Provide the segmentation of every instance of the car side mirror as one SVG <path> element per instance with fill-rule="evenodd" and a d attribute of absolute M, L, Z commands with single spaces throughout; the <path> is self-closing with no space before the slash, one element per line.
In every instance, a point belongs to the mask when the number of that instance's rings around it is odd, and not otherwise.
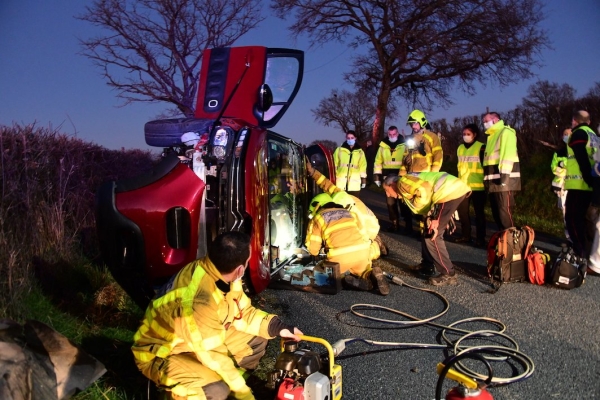
<path fill-rule="evenodd" d="M 258 95 L 258 102 L 257 106 L 258 110 L 262 112 L 266 112 L 270 108 L 273 103 L 273 94 L 268 84 L 261 84 Z"/>

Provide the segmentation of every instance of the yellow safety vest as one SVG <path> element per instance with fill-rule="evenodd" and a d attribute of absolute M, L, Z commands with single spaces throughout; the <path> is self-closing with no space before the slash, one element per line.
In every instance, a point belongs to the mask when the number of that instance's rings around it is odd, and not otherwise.
<path fill-rule="evenodd" d="M 466 183 L 470 187 L 472 191 L 484 191 L 484 185 L 483 181 L 484 175 L 483 167 L 481 163 L 480 153 L 483 143 L 476 140 L 468 149 L 463 143 L 458 148 L 457 152 L 458 160 L 458 177 Z"/>
<path fill-rule="evenodd" d="M 483 167 L 484 169 L 484 183 L 490 192 L 517 191 L 521 190 L 520 173 L 520 164 L 517 149 L 516 131 L 500 120 L 485 132 L 489 135 L 484 155 Z M 508 175 L 508 180 L 504 186 L 500 183 L 502 175 Z"/>
<path fill-rule="evenodd" d="M 361 188 L 361 178 L 366 178 L 367 176 L 366 172 L 367 164 L 366 157 L 363 151 L 360 147 L 356 146 L 351 150 L 348 148 L 342 146 L 337 148 L 334 152 L 333 157 L 336 169 L 336 182 L 337 186 L 347 191 L 359 191 Z"/>
<path fill-rule="evenodd" d="M 399 144 L 393 149 L 386 143 L 382 141 L 379 146 L 375 159 L 373 174 L 382 174 L 383 169 L 399 170 L 402 166 L 402 162 L 406 149 L 405 144 Z"/>
<path fill-rule="evenodd" d="M 566 174 L 564 184 L 564 189 L 569 190 L 575 190 L 592 191 L 592 189 L 583 179 L 579 165 L 570 146 L 567 145 L 567 163 Z M 586 144 L 586 151 L 590 160 L 590 165 L 593 166 L 594 162 L 593 158 L 595 150 L 594 146 L 595 138 L 591 137 L 595 134 L 592 129 L 586 126 L 582 126 L 576 129 L 582 129 L 588 134 L 588 140 Z M 573 130 L 568 142 L 570 142 L 574 132 Z"/>
<path fill-rule="evenodd" d="M 566 175 L 566 168 L 568 157 L 560 156 L 559 157 L 555 151 L 551 164 L 551 169 L 554 176 L 552 182 L 552 188 L 555 190 L 562 190 L 564 187 L 564 183 Z M 562 161 L 563 165 L 562 167 L 558 165 Z"/>

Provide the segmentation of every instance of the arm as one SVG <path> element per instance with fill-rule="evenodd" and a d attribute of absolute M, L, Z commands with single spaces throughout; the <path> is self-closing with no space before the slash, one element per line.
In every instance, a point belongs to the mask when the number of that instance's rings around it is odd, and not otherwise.
<path fill-rule="evenodd" d="M 437 134 L 431 132 L 430 136 L 432 140 L 431 143 L 432 162 L 431 171 L 434 172 L 439 172 L 441 168 L 443 160 L 443 152 L 440 139 Z"/>
<path fill-rule="evenodd" d="M 321 227 L 317 220 L 317 219 L 322 217 L 318 215 L 310 221 L 307 229 L 307 233 L 305 242 L 305 246 L 311 255 L 316 256 L 318 255 L 322 245 Z"/>
<path fill-rule="evenodd" d="M 502 185 L 507 184 L 511 173 L 513 169 L 515 155 L 514 153 L 517 143 L 516 135 L 514 131 L 505 127 L 499 134 L 500 136 L 500 157 L 498 166 L 501 177 L 500 179 Z"/>
<path fill-rule="evenodd" d="M 576 129 L 572 134 L 572 136 L 569 142 L 569 145 L 573 151 L 576 160 L 579 166 L 583 179 L 590 187 L 593 185 L 592 181 L 591 172 L 592 166 L 589 159 L 586 149 L 587 142 L 589 139 L 587 133 L 581 129 Z"/>
<path fill-rule="evenodd" d="M 361 149 L 359 152 L 360 156 L 359 161 L 359 168 L 361 180 L 361 188 L 364 188 L 366 184 L 367 172 L 367 163 L 366 156 L 365 152 Z"/>
<path fill-rule="evenodd" d="M 332 194 L 343 190 L 339 188 L 317 170 L 313 170 L 312 174 L 310 175 L 315 181 L 318 186 L 325 192 Z"/>

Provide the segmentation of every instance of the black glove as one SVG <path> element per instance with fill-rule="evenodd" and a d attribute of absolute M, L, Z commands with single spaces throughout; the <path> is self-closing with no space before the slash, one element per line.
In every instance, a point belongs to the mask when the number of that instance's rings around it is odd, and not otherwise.
<path fill-rule="evenodd" d="M 269 336 L 276 337 L 274 336 L 279 336 L 279 333 L 284 329 L 289 329 L 293 334 L 294 330 L 294 326 L 289 325 L 284 323 L 277 315 L 276 317 L 272 318 L 270 322 L 269 321 L 268 332 Z"/>
<path fill-rule="evenodd" d="M 424 140 L 422 140 L 419 145 L 418 148 L 419 153 L 423 156 L 426 156 L 425 144 Z"/>
<path fill-rule="evenodd" d="M 500 182 L 502 186 L 504 186 L 508 185 L 510 177 L 510 175 L 508 174 L 501 174 Z"/>

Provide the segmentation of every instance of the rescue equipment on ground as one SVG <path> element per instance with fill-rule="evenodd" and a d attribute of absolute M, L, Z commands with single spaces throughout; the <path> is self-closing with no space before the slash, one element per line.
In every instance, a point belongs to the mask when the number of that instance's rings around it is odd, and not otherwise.
<path fill-rule="evenodd" d="M 533 284 L 541 285 L 545 285 L 546 275 L 545 271 L 550 262 L 550 255 L 534 247 L 530 252 L 530 253 L 527 257 L 527 273 L 529 281 Z"/>
<path fill-rule="evenodd" d="M 488 274 L 494 291 L 497 291 L 503 282 L 520 282 L 526 280 L 526 263 L 535 235 L 534 230 L 528 226 L 524 226 L 520 228 L 511 227 L 493 234 L 488 243 L 487 248 L 487 264 Z M 499 286 L 494 286 L 494 279 L 500 282 Z"/>
<path fill-rule="evenodd" d="M 582 285 L 585 279 L 587 272 L 587 258 L 575 255 L 573 249 L 563 245 L 562 249 L 552 267 L 550 274 L 550 283 L 559 288 L 568 289 L 576 288 Z"/>

